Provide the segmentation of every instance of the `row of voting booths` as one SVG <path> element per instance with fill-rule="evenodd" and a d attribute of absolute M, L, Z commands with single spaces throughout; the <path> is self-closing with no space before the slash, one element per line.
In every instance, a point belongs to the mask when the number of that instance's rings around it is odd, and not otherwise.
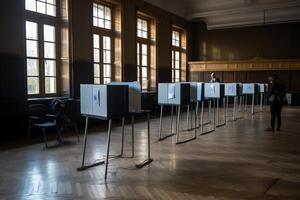
<path fill-rule="evenodd" d="M 266 95 L 268 84 L 248 83 L 214 83 L 192 82 L 182 82 L 180 83 L 158 83 L 158 103 L 160 106 L 160 114 L 159 133 L 158 137 L 160 141 L 165 139 L 174 135 L 176 136 L 176 144 L 184 143 L 193 140 L 197 138 L 197 129 L 201 128 L 200 134 L 206 134 L 213 131 L 218 127 L 224 126 L 228 120 L 228 113 L 229 103 L 231 99 L 233 103 L 232 114 L 232 122 L 244 116 L 238 116 L 238 113 L 247 111 L 248 103 L 248 99 L 251 98 L 251 113 L 254 114 L 255 102 L 255 98 L 260 98 L 260 102 L 257 99 L 256 103 L 262 108 L 265 103 Z M 163 111 L 165 107 L 171 107 L 171 132 L 163 134 L 163 128 L 167 125 L 163 121 Z M 181 111 L 186 108 L 187 112 L 186 129 L 181 128 Z M 208 103 L 208 121 L 204 123 L 204 104 Z M 193 130 L 193 134 L 184 139 L 181 139 L 183 132 Z M 175 125 L 175 132 L 173 132 L 173 127 L 174 109 L 176 114 Z M 205 124 L 210 126 L 207 131 L 204 131 Z M 193 113 L 190 108 L 195 108 Z M 191 125 L 194 120 L 194 126 Z M 223 112 L 220 112 L 221 108 Z"/>
<path fill-rule="evenodd" d="M 267 85 L 263 84 L 221 83 L 185 82 L 179 83 L 158 83 L 158 104 L 160 107 L 159 131 L 158 140 L 161 141 L 174 135 L 176 136 L 176 144 L 186 143 L 197 138 L 199 128 L 201 128 L 200 134 L 205 134 L 213 131 L 217 128 L 226 124 L 228 116 L 228 107 L 230 98 L 233 98 L 232 120 L 238 119 L 238 112 L 246 109 L 249 96 L 251 96 L 251 112 L 254 113 L 254 101 L 257 94 L 260 94 L 260 99 L 261 109 L 264 102 Z M 148 142 L 147 149 L 148 155 L 143 163 L 136 165 L 137 169 L 147 165 L 153 161 L 150 155 L 150 111 L 142 110 L 141 105 L 141 85 L 137 82 L 114 82 L 106 85 L 88 84 L 81 84 L 80 89 L 80 99 L 81 115 L 85 117 L 85 126 L 81 166 L 77 170 L 81 171 L 99 165 L 105 164 L 105 181 L 107 178 L 107 173 L 109 158 L 122 158 L 124 151 L 124 127 L 126 118 L 131 118 L 132 157 L 134 157 L 134 124 L 136 115 L 145 114 L 147 117 Z M 98 119 L 108 121 L 108 125 L 106 151 L 105 159 L 86 165 L 85 160 L 88 136 L 88 129 L 89 119 Z M 115 156 L 110 155 L 111 132 L 113 120 L 119 120 L 122 119 L 122 126 L 120 150 L 120 154 Z M 163 123 L 163 111 L 165 107 L 169 107 L 171 111 L 171 122 L 170 126 L 171 130 L 168 134 L 163 134 L 166 123 Z M 186 128 L 182 128 L 181 112 L 186 108 L 187 109 Z M 206 103 L 208 106 L 208 114 L 207 121 L 204 123 L 204 107 Z M 206 125 L 208 126 L 208 130 L 204 131 Z M 172 130 L 175 124 L 175 132 Z M 219 113 L 222 108 L 222 114 Z M 244 104 L 244 109 L 241 108 Z"/>

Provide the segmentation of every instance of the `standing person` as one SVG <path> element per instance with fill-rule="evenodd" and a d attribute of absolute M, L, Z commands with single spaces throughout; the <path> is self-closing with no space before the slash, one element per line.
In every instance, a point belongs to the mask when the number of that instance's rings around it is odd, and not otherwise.
<path fill-rule="evenodd" d="M 286 88 L 282 81 L 277 75 L 272 75 L 274 76 L 270 77 L 269 78 L 270 85 L 269 86 L 270 88 L 268 92 L 268 99 L 270 104 L 271 116 L 271 128 L 265 129 L 268 131 L 274 131 L 275 129 L 275 122 L 277 118 L 277 131 L 280 131 L 281 125 L 281 113 L 283 105 L 287 104 L 286 103 Z"/>
<path fill-rule="evenodd" d="M 215 73 L 211 73 L 211 76 L 210 83 L 213 83 L 218 82 L 219 84 L 220 80 L 218 77 L 217 79 Z"/>

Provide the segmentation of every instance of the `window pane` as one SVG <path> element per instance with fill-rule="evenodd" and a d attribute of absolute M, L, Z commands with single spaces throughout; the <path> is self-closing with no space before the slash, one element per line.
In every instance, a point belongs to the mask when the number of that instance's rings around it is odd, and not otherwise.
<path fill-rule="evenodd" d="M 93 17 L 93 26 L 97 26 L 97 18 L 95 17 Z"/>
<path fill-rule="evenodd" d="M 38 39 L 37 28 L 37 23 L 32 22 L 28 21 L 26 21 L 26 38 L 28 39 L 32 39 L 36 40 Z"/>
<path fill-rule="evenodd" d="M 99 48 L 99 35 L 95 34 L 93 36 L 94 45 L 93 43 L 94 48 Z"/>
<path fill-rule="evenodd" d="M 45 60 L 45 76 L 56 76 L 56 65 L 55 61 L 51 60 Z"/>
<path fill-rule="evenodd" d="M 38 94 L 39 92 L 39 78 L 37 77 L 28 77 L 27 80 L 27 90 L 28 94 Z"/>
<path fill-rule="evenodd" d="M 148 28 L 147 25 L 148 24 L 146 20 L 142 20 L 142 29 L 143 31 L 147 31 Z"/>
<path fill-rule="evenodd" d="M 111 63 L 111 52 L 107 50 L 104 50 L 103 53 L 103 62 L 106 63 Z"/>
<path fill-rule="evenodd" d="M 94 62 L 100 62 L 100 60 L 99 49 L 94 49 Z"/>
<path fill-rule="evenodd" d="M 44 25 L 44 41 L 55 42 L 55 27 L 53 26 L 48 25 Z"/>
<path fill-rule="evenodd" d="M 176 51 L 175 54 L 175 60 L 178 61 L 180 60 L 180 52 Z"/>
<path fill-rule="evenodd" d="M 141 21 L 142 20 L 138 18 L 137 21 L 137 29 L 140 30 L 141 30 L 142 26 Z"/>
<path fill-rule="evenodd" d="M 179 61 L 175 61 L 175 68 L 178 69 L 180 68 L 180 62 Z"/>
<path fill-rule="evenodd" d="M 142 58 L 142 66 L 147 66 L 148 62 L 147 59 L 147 55 L 143 55 Z"/>
<path fill-rule="evenodd" d="M 109 65 L 104 65 L 103 71 L 104 73 L 104 77 L 111 77 L 111 66 Z"/>
<path fill-rule="evenodd" d="M 47 14 L 52 16 L 56 16 L 56 6 L 51 5 L 47 4 Z"/>
<path fill-rule="evenodd" d="M 104 19 L 104 7 L 103 6 L 98 4 L 97 7 L 98 16 L 96 17 Z"/>
<path fill-rule="evenodd" d="M 100 78 L 94 78 L 94 83 L 96 84 L 100 84 Z"/>
<path fill-rule="evenodd" d="M 179 79 L 180 75 L 179 70 L 175 70 L 175 78 L 178 79 Z"/>
<path fill-rule="evenodd" d="M 111 38 L 106 36 L 104 36 L 103 39 L 103 48 L 109 50 L 111 49 Z"/>
<path fill-rule="evenodd" d="M 147 45 L 146 44 L 142 44 L 142 53 L 143 55 L 147 55 Z"/>
<path fill-rule="evenodd" d="M 104 78 L 104 84 L 107 84 L 111 82 L 111 78 Z"/>
<path fill-rule="evenodd" d="M 36 11 L 36 1 L 34 0 L 26 0 L 25 3 L 25 9 L 28 10 L 32 11 Z"/>
<path fill-rule="evenodd" d="M 111 21 L 109 21 L 105 20 L 105 28 L 107 29 L 111 29 Z"/>
<path fill-rule="evenodd" d="M 94 77 L 100 77 L 100 68 L 99 64 L 94 64 Z"/>
<path fill-rule="evenodd" d="M 44 45 L 44 57 L 46 58 L 50 58 L 54 59 L 55 57 L 55 44 L 53 43 L 45 42 Z"/>
<path fill-rule="evenodd" d="M 148 80 L 142 80 L 142 89 L 146 90 L 147 88 L 148 90 Z"/>
<path fill-rule="evenodd" d="M 142 35 L 141 37 L 146 38 L 148 38 L 148 33 L 144 31 L 143 30 Z"/>
<path fill-rule="evenodd" d="M 104 19 L 99 19 L 98 17 L 98 25 L 96 26 L 103 28 L 104 28 Z"/>
<path fill-rule="evenodd" d="M 137 35 L 138 37 L 142 37 L 142 33 L 141 30 L 137 30 Z"/>
<path fill-rule="evenodd" d="M 93 16 L 96 17 L 98 16 L 97 9 L 97 4 L 94 3 L 93 6 Z"/>
<path fill-rule="evenodd" d="M 27 57 L 38 57 L 38 45 L 37 41 L 26 40 L 26 51 Z"/>
<path fill-rule="evenodd" d="M 147 72 L 147 68 L 146 67 L 142 67 L 142 76 L 143 78 L 147 78 L 148 76 Z"/>
<path fill-rule="evenodd" d="M 45 93 L 49 94 L 54 93 L 56 93 L 56 78 L 54 77 L 45 77 Z"/>
<path fill-rule="evenodd" d="M 56 2 L 55 0 L 47 0 L 47 3 L 52 4 L 54 4 L 55 6 Z"/>
<path fill-rule="evenodd" d="M 38 1 L 37 2 L 37 12 L 39 13 L 46 14 L 46 4 L 42 2 Z"/>
<path fill-rule="evenodd" d="M 111 20 L 111 9 L 109 7 L 105 7 L 105 19 L 107 20 Z"/>
<path fill-rule="evenodd" d="M 27 76 L 37 76 L 39 75 L 39 71 L 38 60 L 36 59 L 27 59 Z"/>

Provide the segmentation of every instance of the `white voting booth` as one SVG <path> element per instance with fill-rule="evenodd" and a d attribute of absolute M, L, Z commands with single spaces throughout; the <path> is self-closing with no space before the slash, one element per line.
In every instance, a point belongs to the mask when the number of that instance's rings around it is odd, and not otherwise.
<path fill-rule="evenodd" d="M 236 83 L 225 83 L 225 93 L 224 91 L 226 98 L 226 107 L 225 114 L 227 120 L 227 116 L 229 104 L 229 98 L 232 97 L 233 99 L 233 110 L 232 119 L 234 122 L 237 112 L 238 97 L 239 97 L 241 93 L 241 89 L 240 84 Z"/>
<path fill-rule="evenodd" d="M 141 112 L 141 88 L 139 83 L 135 82 L 130 83 L 128 82 L 123 83 L 119 82 L 116 82 L 105 85 L 91 84 L 80 84 L 80 101 L 81 113 L 86 119 L 84 138 L 83 155 L 82 160 L 82 164 L 80 168 L 78 168 L 79 171 L 87 169 L 98 165 L 105 164 L 105 181 L 107 178 L 107 172 L 109 156 L 110 143 L 111 133 L 112 119 L 118 119 L 122 118 L 122 135 L 121 154 L 117 157 L 122 157 L 123 153 L 124 137 L 124 129 L 125 117 L 129 115 L 134 116 L 132 113 Z M 86 166 L 84 162 L 85 160 L 85 152 L 86 148 L 87 134 L 89 118 L 94 118 L 104 120 L 109 120 L 108 131 L 107 147 L 105 160 Z M 148 159 L 144 161 L 144 163 L 137 165 L 138 168 L 142 167 L 153 161 L 150 157 L 150 134 L 149 113 L 148 116 Z M 132 116 L 132 156 L 134 156 L 134 119 Z"/>
<path fill-rule="evenodd" d="M 131 113 L 136 113 L 141 112 L 141 92 L 142 94 L 141 85 L 137 82 L 112 82 L 108 84 L 111 85 L 121 85 L 128 86 L 128 111 Z"/>
<path fill-rule="evenodd" d="M 264 83 L 259 83 L 258 85 L 259 89 L 260 101 L 260 109 L 264 108 L 263 107 L 264 101 L 265 96 L 266 98 L 267 88 L 268 85 Z"/>
<path fill-rule="evenodd" d="M 258 91 L 258 87 L 257 84 L 253 83 L 244 83 L 243 86 L 243 93 L 245 96 L 245 111 L 247 107 L 247 96 L 251 95 L 252 97 L 252 104 L 251 113 L 254 114 L 254 105 L 255 95 Z"/>
<path fill-rule="evenodd" d="M 214 126 L 213 130 L 215 130 L 215 127 L 219 127 L 224 125 L 226 124 L 226 120 L 224 123 L 219 124 L 219 107 L 220 99 L 223 99 L 224 102 L 224 84 L 222 83 L 205 83 L 204 96 L 208 99 L 212 99 L 213 105 L 214 105 L 213 108 Z M 217 117 L 216 115 L 215 112 L 215 107 L 218 107 L 216 108 L 217 110 Z M 210 111 L 209 109 L 209 113 L 210 115 Z M 215 118 L 216 116 L 217 120 Z M 216 122 L 216 120 L 217 121 L 217 125 Z M 225 111 L 224 114 L 225 116 Z M 210 116 L 209 117 L 210 119 Z"/>
<path fill-rule="evenodd" d="M 184 143 L 196 138 L 194 135 L 194 137 L 187 140 L 181 141 L 179 139 L 180 129 L 180 115 L 182 106 L 187 106 L 192 102 L 196 102 L 196 99 L 197 95 L 195 94 L 197 91 L 196 85 L 197 84 L 193 83 L 181 82 L 183 83 L 159 83 L 158 86 L 158 103 L 161 107 L 160 117 L 159 136 L 159 141 L 163 140 L 169 137 L 176 134 L 176 144 L 179 144 Z M 163 137 L 162 136 L 162 120 L 163 108 L 167 106 L 171 106 L 171 133 Z M 172 128 L 173 130 L 173 110 L 174 106 L 176 108 L 177 114 L 175 122 L 176 122 L 176 132 L 177 133 L 173 134 Z"/>
<path fill-rule="evenodd" d="M 124 116 L 128 114 L 128 86 L 108 85 L 100 85 L 84 84 L 80 84 L 80 100 L 81 114 L 85 116 L 89 116 L 94 118 L 105 119 L 109 119 L 117 117 Z"/>

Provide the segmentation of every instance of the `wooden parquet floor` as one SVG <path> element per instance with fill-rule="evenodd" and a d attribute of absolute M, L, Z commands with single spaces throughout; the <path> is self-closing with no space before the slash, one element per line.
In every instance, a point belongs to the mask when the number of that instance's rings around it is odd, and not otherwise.
<path fill-rule="evenodd" d="M 269 116 L 268 109 L 253 116 L 247 114 L 245 118 L 234 122 L 229 122 L 224 126 L 209 134 L 203 135 L 188 143 L 175 145 L 175 136 L 157 143 L 159 118 L 151 119 L 151 151 L 154 162 L 142 169 L 136 169 L 134 165 L 144 160 L 147 155 L 147 129 L 146 122 L 137 122 L 135 128 L 135 158 L 121 158 L 111 160 L 109 164 L 108 181 L 104 182 L 104 166 L 99 166 L 80 172 L 75 169 L 81 165 L 82 144 L 77 143 L 76 137 L 71 136 L 64 139 L 70 142 L 60 145 L 56 145 L 56 141 L 50 141 L 51 148 L 45 149 L 43 143 L 27 145 L 22 147 L 0 150 L 0 200 L 21 199 L 43 200 L 54 199 L 80 199 L 84 200 L 93 199 L 163 199 L 190 200 L 194 199 L 213 200 L 234 200 L 238 199 L 253 200 L 285 200 L 300 199 L 300 108 L 285 108 L 283 112 L 283 126 L 281 132 L 264 132 L 269 123 Z M 93 132 L 89 134 L 87 150 L 87 163 L 103 157 L 106 148 L 106 132 Z M 120 151 L 121 127 L 115 126 L 112 131 L 112 138 L 111 155 L 117 155 Z M 131 156 L 131 128 L 128 124 L 125 129 L 126 133 L 125 155 Z M 164 121 L 164 127 L 168 126 L 170 118 L 166 117 Z M 184 135 L 192 134 L 191 132 Z"/>

